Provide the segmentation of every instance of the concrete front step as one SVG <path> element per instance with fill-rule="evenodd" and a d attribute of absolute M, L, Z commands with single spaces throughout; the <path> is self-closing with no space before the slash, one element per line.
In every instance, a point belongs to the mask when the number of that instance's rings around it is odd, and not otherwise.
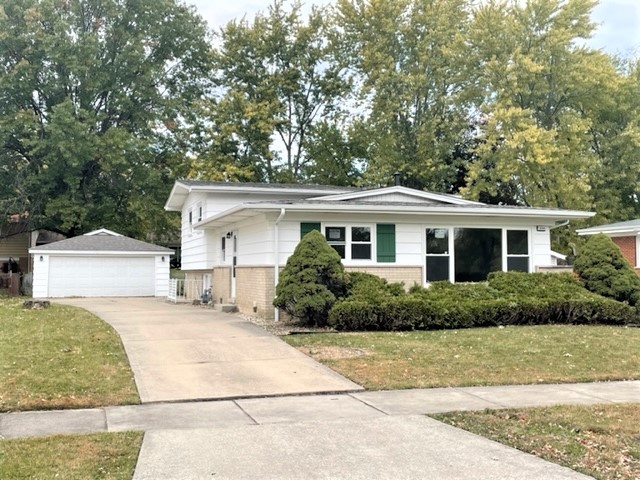
<path fill-rule="evenodd" d="M 214 304 L 214 310 L 219 311 L 226 313 L 234 313 L 238 311 L 237 305 L 233 304 Z"/>

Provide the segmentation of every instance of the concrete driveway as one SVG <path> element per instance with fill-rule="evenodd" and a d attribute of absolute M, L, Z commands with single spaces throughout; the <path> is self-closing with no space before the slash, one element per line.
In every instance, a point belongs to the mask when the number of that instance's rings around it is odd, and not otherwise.
<path fill-rule="evenodd" d="M 84 308 L 109 323 L 120 335 L 130 362 L 142 403 L 187 400 L 232 398 L 330 392 L 359 391 L 361 387 L 311 359 L 259 327 L 234 315 L 227 314 L 196 306 L 171 304 L 159 299 L 147 298 L 76 298 L 58 300 L 62 303 Z"/>

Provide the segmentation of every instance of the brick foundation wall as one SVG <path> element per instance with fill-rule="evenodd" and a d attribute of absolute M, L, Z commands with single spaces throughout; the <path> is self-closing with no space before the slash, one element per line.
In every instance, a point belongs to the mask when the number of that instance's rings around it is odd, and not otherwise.
<path fill-rule="evenodd" d="M 212 298 L 215 303 L 231 303 L 230 292 L 230 279 L 231 267 L 214 267 L 212 273 Z"/>
<path fill-rule="evenodd" d="M 409 289 L 415 283 L 422 286 L 423 282 L 423 274 L 422 267 L 398 266 L 381 267 L 377 266 L 375 267 L 345 267 L 345 270 L 351 272 L 363 272 L 375 275 L 385 279 L 390 283 L 399 282 L 404 282 L 405 289 Z"/>
<path fill-rule="evenodd" d="M 275 296 L 274 277 L 274 269 L 270 267 L 236 267 L 236 302 L 239 312 L 250 315 L 257 315 L 264 318 L 272 319 L 274 315 L 274 309 L 272 302 Z M 360 271 L 374 274 L 386 279 L 390 282 L 404 282 L 406 289 L 410 288 L 415 283 L 422 284 L 422 267 L 405 267 L 391 266 L 389 267 L 344 267 L 348 271 Z M 222 294 L 225 299 L 229 294 L 229 280 L 230 268 L 214 268 L 213 285 L 214 298 L 217 302 Z M 256 308 L 254 313 L 254 301 Z"/>
<path fill-rule="evenodd" d="M 636 262 L 637 258 L 636 247 L 636 236 L 626 236 L 624 237 L 612 237 L 613 242 L 619 247 L 625 259 L 635 268 L 637 264 Z"/>
<path fill-rule="evenodd" d="M 274 277 L 274 267 L 236 267 L 236 302 L 238 309 L 241 313 L 258 315 L 261 317 L 270 319 L 274 317 L 274 308 L 272 302 L 275 296 Z M 254 313 L 254 301 L 257 310 Z"/>

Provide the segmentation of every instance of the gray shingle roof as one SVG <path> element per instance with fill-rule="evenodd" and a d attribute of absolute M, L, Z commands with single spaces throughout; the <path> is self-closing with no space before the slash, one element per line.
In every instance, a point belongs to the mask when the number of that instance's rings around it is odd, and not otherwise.
<path fill-rule="evenodd" d="M 600 225 L 584 229 L 582 230 L 601 229 L 606 230 L 610 229 L 627 228 L 640 228 L 640 219 L 631 220 L 604 225 Z"/>
<path fill-rule="evenodd" d="M 219 182 L 181 179 L 177 181 L 186 186 L 208 186 L 231 187 L 245 187 L 262 188 L 285 189 L 296 189 L 317 190 L 321 191 L 334 190 L 338 192 L 356 191 L 360 189 L 353 187 L 344 187 L 332 185 L 302 184 L 272 183 L 238 182 Z"/>
<path fill-rule="evenodd" d="M 633 220 L 628 220 L 625 222 L 610 223 L 606 225 L 597 225 L 593 227 L 585 228 L 581 228 L 577 233 L 584 235 L 589 235 L 594 233 L 605 232 L 611 232 L 615 233 L 618 231 L 629 231 L 640 230 L 640 219 L 637 218 Z"/>
<path fill-rule="evenodd" d="M 34 248 L 34 250 L 43 251 L 106 251 L 129 252 L 154 252 L 170 254 L 173 251 L 167 248 L 134 239 L 129 237 L 99 234 L 95 235 L 83 235 L 51 243 Z"/>

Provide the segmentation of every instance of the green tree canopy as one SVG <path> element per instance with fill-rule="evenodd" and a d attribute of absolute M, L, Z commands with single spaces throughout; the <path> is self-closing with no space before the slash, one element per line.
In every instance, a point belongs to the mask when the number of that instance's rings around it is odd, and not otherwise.
<path fill-rule="evenodd" d="M 219 31 L 215 60 L 217 88 L 213 96 L 203 103 L 204 123 L 201 130 L 206 151 L 200 152 L 202 163 L 213 163 L 217 169 L 251 168 L 255 180 L 272 181 L 299 181 L 303 176 L 303 172 L 313 168 L 314 158 L 308 154 L 309 141 L 324 133 L 313 131 L 320 118 L 326 123 L 341 109 L 340 101 L 347 92 L 348 84 L 333 56 L 328 33 L 329 25 L 325 11 L 314 7 L 306 19 L 302 17 L 300 3 L 296 1 L 287 9 L 282 0 L 276 0 L 265 13 L 260 13 L 250 22 L 244 19 L 230 22 Z"/>
<path fill-rule="evenodd" d="M 130 235 L 141 236 L 149 232 L 162 233 L 169 227 L 168 219 L 161 210 L 174 177 L 179 174 L 181 157 L 172 146 L 173 135 L 190 111 L 190 103 L 204 92 L 210 70 L 210 51 L 205 24 L 190 8 L 170 0 L 5 0 L 0 7 L 0 181 L 11 188 L 0 193 L 3 201 L 13 197 L 15 202 L 6 209 L 28 210 L 32 219 L 39 225 L 71 236 L 104 225 Z"/>

